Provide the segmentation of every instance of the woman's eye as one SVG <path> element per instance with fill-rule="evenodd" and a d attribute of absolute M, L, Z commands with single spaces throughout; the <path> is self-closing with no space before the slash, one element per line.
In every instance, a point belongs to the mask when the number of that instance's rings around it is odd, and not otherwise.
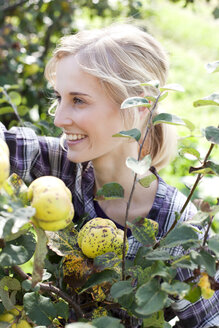
<path fill-rule="evenodd" d="M 59 103 L 61 100 L 61 96 L 57 95 L 59 94 L 54 94 L 53 96 L 55 100 Z"/>
<path fill-rule="evenodd" d="M 81 99 L 77 97 L 74 97 L 73 100 L 74 105 L 75 104 L 80 104 L 78 105 L 84 104 L 84 101 Z"/>

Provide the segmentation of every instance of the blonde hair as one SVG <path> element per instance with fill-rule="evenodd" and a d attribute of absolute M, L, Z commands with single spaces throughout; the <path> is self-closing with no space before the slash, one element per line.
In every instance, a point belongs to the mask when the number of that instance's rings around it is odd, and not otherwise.
<path fill-rule="evenodd" d="M 56 65 L 59 60 L 65 56 L 72 54 L 76 56 L 79 64 L 84 71 L 100 79 L 104 90 L 113 101 L 120 105 L 126 98 L 136 96 L 156 96 L 156 88 L 142 86 L 139 84 L 152 80 L 160 80 L 160 85 L 164 85 L 168 74 L 168 60 L 165 52 L 158 41 L 155 40 L 151 35 L 132 25 L 126 24 L 115 24 L 98 30 L 89 30 L 81 31 L 76 34 L 63 37 L 54 52 L 52 57 L 46 66 L 45 73 L 46 78 L 54 85 L 56 76 L 55 78 Z M 176 138 L 170 126 L 162 124 L 151 127 L 150 132 L 146 140 L 144 150 L 142 155 L 150 154 L 152 158 L 152 165 L 159 169 L 165 166 L 169 161 L 175 151 L 174 141 Z M 139 121 L 138 110 L 132 108 L 128 110 L 121 110 L 123 115 L 131 119 L 133 128 Z"/>

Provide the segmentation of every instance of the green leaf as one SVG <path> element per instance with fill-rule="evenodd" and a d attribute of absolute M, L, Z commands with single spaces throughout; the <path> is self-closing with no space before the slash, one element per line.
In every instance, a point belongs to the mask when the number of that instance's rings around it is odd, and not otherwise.
<path fill-rule="evenodd" d="M 148 188 L 155 179 L 156 181 L 156 176 L 153 174 L 151 174 L 141 179 L 138 179 L 138 181 L 142 187 L 143 186 L 144 188 Z"/>
<path fill-rule="evenodd" d="M 147 99 L 142 97 L 132 97 L 128 98 L 124 101 L 123 102 L 121 105 L 121 109 L 126 109 L 134 107 L 150 107 L 151 105 Z"/>
<path fill-rule="evenodd" d="M 141 175 L 143 175 L 147 173 L 150 167 L 151 163 L 151 157 L 150 155 L 146 155 L 142 160 L 136 160 L 135 158 L 129 157 L 126 160 L 126 166 L 131 169 L 134 173 Z"/>
<path fill-rule="evenodd" d="M 168 92 L 166 91 L 164 92 L 160 95 L 160 96 L 158 100 L 158 102 L 160 102 L 165 99 L 168 95 Z M 156 99 L 155 98 L 155 100 L 156 100 Z"/>
<path fill-rule="evenodd" d="M 179 125 L 184 126 L 186 125 L 184 121 L 182 119 L 175 115 L 168 113 L 161 113 L 157 115 L 153 118 L 153 124 L 156 125 L 162 123 L 174 125 Z"/>
<path fill-rule="evenodd" d="M 179 84 L 174 84 L 174 83 L 172 84 L 168 84 L 162 87 L 160 87 L 160 91 L 162 91 L 160 92 L 168 90 L 172 91 L 176 91 L 183 92 L 185 91 L 184 87 Z"/>
<path fill-rule="evenodd" d="M 72 222 L 70 225 L 65 228 L 65 229 L 54 232 L 47 231 L 46 234 L 48 238 L 48 247 L 54 251 L 57 255 L 61 256 L 65 256 L 72 253 L 74 250 L 74 252 L 79 251 L 79 249 L 77 243 L 78 231 L 74 228 L 74 224 Z"/>
<path fill-rule="evenodd" d="M 172 284 L 166 283 L 168 282 L 163 282 L 161 285 L 161 290 L 162 290 L 171 295 L 175 296 L 179 296 L 183 298 L 188 292 L 190 290 L 190 286 L 187 284 L 183 282 L 177 281 Z"/>
<path fill-rule="evenodd" d="M 172 257 L 168 251 L 161 249 L 157 249 L 153 250 L 147 253 L 144 257 L 150 260 L 171 260 L 172 258 Z"/>
<path fill-rule="evenodd" d="M 18 92 L 12 91 L 7 95 L 9 95 L 11 102 L 17 106 L 20 105 L 22 99 L 21 98 L 20 94 Z"/>
<path fill-rule="evenodd" d="M 0 110 L 0 115 L 11 113 L 14 113 L 14 109 L 10 106 L 3 106 L 5 107 L 1 107 Z M 27 114 L 29 110 L 26 106 L 22 105 L 21 105 L 17 107 L 18 114 L 21 116 L 23 116 Z"/>
<path fill-rule="evenodd" d="M 209 249 L 213 251 L 216 255 L 218 258 L 219 256 L 219 235 L 216 235 L 208 239 L 208 241 L 207 241 Z"/>
<path fill-rule="evenodd" d="M 21 87 L 19 85 L 15 84 L 12 85 L 6 84 L 3 86 L 4 89 L 8 91 L 9 90 L 14 89 L 18 89 Z"/>
<path fill-rule="evenodd" d="M 190 255 L 192 260 L 197 264 L 201 266 L 206 270 L 209 275 L 209 276 L 214 277 L 214 276 L 216 273 L 216 259 L 210 254 L 206 251 L 204 250 L 200 250 L 199 253 L 195 251 L 191 251 Z"/>
<path fill-rule="evenodd" d="M 81 293 L 90 288 L 93 286 L 100 284 L 104 282 L 110 282 L 114 281 L 119 278 L 119 273 L 113 270 L 104 270 L 106 271 L 99 272 L 92 275 L 88 280 L 83 287 L 83 289 L 79 292 Z"/>
<path fill-rule="evenodd" d="M 219 72 L 219 61 L 215 61 L 213 62 L 207 63 L 206 66 L 205 66 L 208 73 Z"/>
<path fill-rule="evenodd" d="M 13 172 L 7 180 L 6 193 L 7 191 L 9 195 L 15 194 L 18 197 L 20 193 L 22 193 L 28 190 L 28 188 L 27 186 L 21 178 L 20 176 Z M 5 190 L 5 187 L 4 188 Z"/>
<path fill-rule="evenodd" d="M 195 126 L 192 122 L 185 118 L 182 118 L 183 122 L 185 123 L 187 128 L 192 132 L 195 130 Z"/>
<path fill-rule="evenodd" d="M 124 325 L 119 322 L 122 320 L 111 317 L 105 316 L 93 320 L 92 323 L 96 328 L 124 328 Z M 92 326 L 90 327 L 92 328 Z"/>
<path fill-rule="evenodd" d="M 198 236 L 196 232 L 194 231 L 192 227 L 182 223 L 183 224 L 179 223 L 173 230 L 169 232 L 165 239 L 161 240 L 160 245 L 160 246 L 165 247 L 172 247 L 180 245 L 182 245 L 189 242 L 198 241 Z"/>
<path fill-rule="evenodd" d="M 190 290 L 188 292 L 185 296 L 184 299 L 188 300 L 189 302 L 194 303 L 200 299 L 201 295 L 201 288 L 195 284 L 191 284 L 190 286 Z"/>
<path fill-rule="evenodd" d="M 197 268 L 197 265 L 193 263 L 191 259 L 190 260 L 190 255 L 184 255 L 182 256 L 181 256 L 177 259 L 171 263 L 172 266 L 176 268 L 187 268 L 191 270 L 193 270 Z"/>
<path fill-rule="evenodd" d="M 21 289 L 21 285 L 19 281 L 17 279 L 10 277 L 6 276 L 2 278 L 0 282 L 0 298 L 6 310 L 8 311 L 14 308 L 15 302 L 15 301 L 12 296 L 11 298 L 10 292 L 14 292 L 13 296 L 17 295 L 15 293 Z"/>
<path fill-rule="evenodd" d="M 150 81 L 143 83 L 139 84 L 142 86 L 150 86 L 155 88 L 158 89 L 160 85 L 160 81 L 158 80 L 150 80 Z"/>
<path fill-rule="evenodd" d="M 32 291 L 36 292 L 34 291 L 38 291 L 40 290 L 40 286 L 38 285 L 37 284 L 34 288 L 32 285 L 32 280 L 27 279 L 23 281 L 22 284 L 22 289 L 26 291 Z"/>
<path fill-rule="evenodd" d="M 30 218 L 35 214 L 35 209 L 29 206 L 30 207 L 16 209 L 14 212 L 8 213 L 6 214 L 8 214 L 6 218 L 3 218 L 7 220 L 2 219 L 0 225 L 0 234 L 5 240 L 6 241 L 10 241 L 17 238 L 16 237 L 18 232 L 21 234 L 25 233 L 25 229 L 24 231 L 19 230 L 26 224 L 29 223 Z M 2 229 L 2 233 L 1 235 L 1 231 Z"/>
<path fill-rule="evenodd" d="M 163 328 L 164 326 L 164 312 L 165 311 L 161 310 L 149 316 L 148 318 L 144 318 L 143 321 L 143 327 L 146 328 L 152 328 L 150 327 L 157 328 Z"/>
<path fill-rule="evenodd" d="M 34 257 L 33 267 L 32 278 L 32 286 L 36 286 L 36 284 L 42 280 L 44 266 L 44 262 L 47 254 L 47 236 L 44 230 L 43 230 L 39 228 L 35 228 L 35 229 L 37 236 L 37 243 L 35 252 Z"/>
<path fill-rule="evenodd" d="M 137 280 L 137 287 L 139 287 L 143 284 L 147 282 L 151 279 L 151 267 L 148 267 L 144 269 L 143 268 L 141 264 L 143 263 L 143 261 L 139 264 L 141 265 L 137 265 L 130 267 L 127 271 L 127 276 L 131 276 L 136 282 Z"/>
<path fill-rule="evenodd" d="M 143 285 L 137 290 L 136 294 L 136 298 L 138 306 L 135 310 L 138 313 L 145 315 L 149 315 L 156 312 L 160 311 L 164 306 L 166 302 L 167 298 L 167 294 L 163 291 L 162 292 L 160 288 L 160 284 L 156 279 L 152 279 L 152 280 Z"/>
<path fill-rule="evenodd" d="M 168 280 L 168 281 L 173 279 L 176 275 L 176 269 L 171 267 L 167 267 L 164 262 L 159 260 L 159 261 L 154 262 L 151 268 L 151 276 L 152 278 L 158 276 L 163 277 L 163 278 Z"/>
<path fill-rule="evenodd" d="M 10 106 L 3 106 L 5 107 L 1 107 L 0 110 L 0 115 L 2 115 L 10 113 L 14 113 L 14 111 L 12 107 Z"/>
<path fill-rule="evenodd" d="M 23 235 L 16 239 L 12 241 L 6 243 L 6 246 L 4 247 L 0 253 L 0 266 L 5 267 L 3 266 L 8 266 L 19 265 L 25 263 L 33 256 L 35 249 L 35 244 L 36 246 L 34 235 L 30 232 L 26 233 L 28 234 Z"/>
<path fill-rule="evenodd" d="M 179 150 L 179 155 L 183 157 L 185 154 L 189 154 L 193 156 L 199 160 L 200 158 L 200 154 L 196 149 L 189 147 L 184 147 Z"/>
<path fill-rule="evenodd" d="M 213 105 L 219 106 L 219 93 L 214 93 L 210 95 L 201 99 L 199 99 L 193 102 L 193 106 L 196 107 L 202 106 Z"/>
<path fill-rule="evenodd" d="M 190 224 L 205 226 L 206 224 L 207 222 L 208 224 L 209 218 L 209 213 L 205 212 L 198 211 L 189 221 Z"/>
<path fill-rule="evenodd" d="M 24 308 L 25 312 L 35 324 L 39 325 L 43 325 L 50 326 L 52 322 L 53 319 L 55 318 L 57 314 L 56 310 L 55 305 L 50 298 L 42 296 L 35 292 L 30 292 L 32 293 L 28 293 L 24 294 L 23 300 Z"/>
<path fill-rule="evenodd" d="M 112 137 L 123 137 L 135 139 L 137 141 L 139 141 L 141 137 L 141 131 L 135 128 L 130 130 L 125 131 L 121 131 L 118 133 L 113 135 Z"/>
<path fill-rule="evenodd" d="M 205 127 L 204 132 L 203 130 L 205 136 L 208 141 L 214 144 L 219 144 L 219 128 L 212 126 L 210 126 L 206 128 Z"/>
<path fill-rule="evenodd" d="M 108 200 L 113 199 L 124 198 L 124 190 L 122 186 L 118 183 L 114 182 L 110 183 L 108 183 L 98 190 L 96 194 L 94 199 L 97 200 Z"/>
<path fill-rule="evenodd" d="M 155 237 L 158 231 L 158 226 L 157 222 L 151 220 L 146 218 L 142 218 L 140 217 L 136 219 L 132 222 L 133 223 L 128 222 L 128 226 L 131 228 L 133 236 L 140 242 L 144 245 L 146 246 L 150 246 L 155 244 L 154 243 L 156 242 L 156 237 Z"/>
<path fill-rule="evenodd" d="M 118 258 L 115 254 L 116 253 L 108 252 L 110 253 L 103 254 L 99 256 L 97 256 L 94 260 L 94 266 L 98 268 L 98 270 L 103 270 L 108 268 L 108 269 L 113 267 L 117 265 L 121 262 L 121 259 Z"/>
<path fill-rule="evenodd" d="M 112 297 L 117 299 L 121 297 L 122 296 L 129 294 L 134 291 L 130 281 L 126 280 L 128 281 L 120 281 L 112 285 L 110 292 L 110 293 Z"/>
<path fill-rule="evenodd" d="M 63 300 L 59 300 L 58 302 L 54 304 L 56 311 L 56 316 L 59 316 L 63 318 L 67 321 L 69 317 L 69 307 L 68 303 L 67 303 Z"/>

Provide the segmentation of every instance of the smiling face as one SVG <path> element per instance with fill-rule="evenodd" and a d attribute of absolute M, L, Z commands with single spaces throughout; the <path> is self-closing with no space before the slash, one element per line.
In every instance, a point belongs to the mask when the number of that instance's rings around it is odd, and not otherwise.
<path fill-rule="evenodd" d="M 67 156 L 69 160 L 77 163 L 92 160 L 93 161 L 113 153 L 118 152 L 118 147 L 125 143 L 123 138 L 113 138 L 112 135 L 124 129 L 123 120 L 120 111 L 119 105 L 115 104 L 104 92 L 100 81 L 95 77 L 83 71 L 77 62 L 76 58 L 72 55 L 68 55 L 59 60 L 57 64 L 55 89 L 59 103 L 57 107 L 54 124 L 59 127 L 66 133 L 68 150 Z"/>

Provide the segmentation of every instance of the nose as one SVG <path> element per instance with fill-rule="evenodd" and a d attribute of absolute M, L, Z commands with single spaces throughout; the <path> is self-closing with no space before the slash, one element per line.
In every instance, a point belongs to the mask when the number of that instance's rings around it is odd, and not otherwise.
<path fill-rule="evenodd" d="M 62 128 L 66 126 L 72 125 L 73 122 L 69 115 L 67 108 L 64 108 L 64 106 L 60 104 L 59 104 L 56 110 L 55 115 L 54 124 L 58 127 Z"/>

